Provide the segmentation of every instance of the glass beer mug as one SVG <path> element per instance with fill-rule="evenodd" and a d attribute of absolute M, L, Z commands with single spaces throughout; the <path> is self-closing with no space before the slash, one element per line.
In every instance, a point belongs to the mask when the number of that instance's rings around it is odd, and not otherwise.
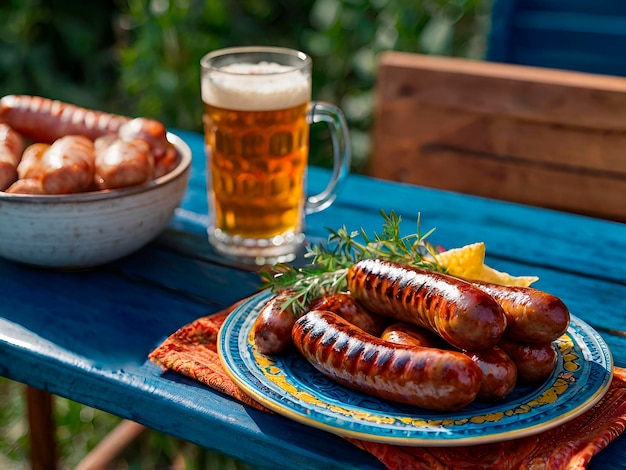
<path fill-rule="evenodd" d="M 201 58 L 201 83 L 206 151 L 208 162 L 209 241 L 220 254 L 243 262 L 257 264 L 269 264 L 292 261 L 304 240 L 303 228 L 305 215 L 323 210 L 332 204 L 349 171 L 351 157 L 348 128 L 342 111 L 332 104 L 311 100 L 311 58 L 302 52 L 277 47 L 241 47 L 213 51 Z M 334 164 L 332 176 L 324 191 L 314 196 L 306 195 L 306 179 L 309 148 L 309 125 L 316 122 L 328 122 L 333 144 Z"/>

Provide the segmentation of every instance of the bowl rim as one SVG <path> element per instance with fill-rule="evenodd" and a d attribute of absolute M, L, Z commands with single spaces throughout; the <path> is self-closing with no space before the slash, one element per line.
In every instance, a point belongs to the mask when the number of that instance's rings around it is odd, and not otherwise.
<path fill-rule="evenodd" d="M 5 202 L 28 203 L 73 203 L 114 199 L 146 192 L 165 185 L 177 179 L 187 171 L 191 165 L 192 157 L 191 149 L 183 139 L 177 135 L 167 131 L 167 140 L 175 146 L 180 157 L 179 164 L 172 170 L 164 175 L 153 180 L 146 184 L 124 188 L 110 189 L 68 194 L 54 194 L 38 195 L 0 192 L 0 203 Z"/>

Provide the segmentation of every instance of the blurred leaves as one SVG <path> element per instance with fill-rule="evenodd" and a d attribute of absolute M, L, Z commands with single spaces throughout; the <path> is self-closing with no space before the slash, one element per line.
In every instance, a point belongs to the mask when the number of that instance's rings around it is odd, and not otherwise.
<path fill-rule="evenodd" d="M 490 0 L 298 0 L 144 0 L 11 0 L 0 5 L 0 93 L 38 94 L 83 105 L 135 116 L 144 115 L 160 119 L 168 126 L 201 131 L 200 75 L 199 60 L 205 53 L 222 47 L 257 44 L 274 45 L 297 48 L 310 54 L 314 61 L 314 98 L 338 104 L 344 111 L 351 128 L 356 171 L 363 167 L 368 155 L 377 53 L 389 49 L 449 56 L 482 58 Z M 329 141 L 326 129 L 312 129 L 313 164 L 328 165 Z"/>
<path fill-rule="evenodd" d="M 78 0 L 12 0 L 0 4 L 0 91 L 1 95 L 13 93 L 38 94 L 68 101 L 78 102 L 86 106 L 98 106 L 104 109 L 111 108 L 111 99 L 114 95 L 118 65 L 115 55 L 115 41 L 112 24 L 116 11 L 111 2 L 102 1 L 86 2 Z"/>
<path fill-rule="evenodd" d="M 147 430 L 128 445 L 119 456 L 109 456 L 114 462 L 107 468 L 144 470 L 185 468 L 196 470 L 251 470 L 250 466 L 227 457 L 155 431 Z M 54 395 L 54 419 L 56 426 L 56 439 L 60 469 L 76 468 L 83 458 L 111 431 L 121 422 L 120 418 L 107 413 Z M 26 413 L 25 386 L 16 382 L 0 377 L 0 468 L 5 469 L 29 468 L 29 451 L 28 426 Z"/>

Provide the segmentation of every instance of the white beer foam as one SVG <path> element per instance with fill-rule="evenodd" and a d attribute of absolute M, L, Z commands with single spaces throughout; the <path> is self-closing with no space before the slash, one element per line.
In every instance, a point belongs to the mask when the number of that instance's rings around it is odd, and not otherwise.
<path fill-rule="evenodd" d="M 271 62 L 262 62 L 258 63 L 238 63 L 225 66 L 204 76 L 202 86 L 202 96 L 205 103 L 218 107 L 235 110 L 248 111 L 263 111 L 290 108 L 308 102 L 311 97 L 311 87 L 309 78 L 301 70 L 295 70 L 291 67 Z"/>

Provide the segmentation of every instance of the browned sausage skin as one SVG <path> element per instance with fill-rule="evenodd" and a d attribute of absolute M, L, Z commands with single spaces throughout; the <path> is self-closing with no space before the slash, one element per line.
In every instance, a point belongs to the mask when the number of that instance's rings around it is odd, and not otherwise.
<path fill-rule="evenodd" d="M 385 399 L 441 411 L 454 411 L 465 407 L 475 399 L 480 388 L 481 372 L 477 365 L 467 357 L 457 352 L 401 345 L 387 342 L 364 332 L 332 312 L 318 311 L 309 311 L 298 319 L 292 329 L 293 342 L 304 358 L 323 374 L 348 387 Z"/>
<path fill-rule="evenodd" d="M 470 283 L 454 277 L 435 272 L 381 260 L 370 259 L 360 261 L 349 268 L 347 275 L 348 289 L 359 302 L 371 311 L 424 327 L 433 331 L 457 348 L 472 350 L 490 348 L 497 344 L 506 327 L 506 318 L 502 309 L 493 298 Z"/>
<path fill-rule="evenodd" d="M 24 143 L 21 135 L 8 125 L 4 123 L 0 123 L 0 191 L 5 190 L 18 179 L 17 167 L 20 161 L 22 152 L 24 147 Z"/>
<path fill-rule="evenodd" d="M 99 139 L 108 139 L 109 135 L 98 139 L 95 143 L 95 176 L 98 189 L 109 189 L 133 186 L 147 183 L 152 179 L 154 160 L 147 142 L 139 139 L 127 141 L 119 139 L 115 139 L 107 144 Z"/>
<path fill-rule="evenodd" d="M 41 170 L 41 181 L 44 191 L 48 194 L 64 194 L 88 191 L 93 188 L 94 176 L 95 148 L 92 140 L 82 135 L 70 135 L 58 139 L 44 152 L 40 160 Z"/>
<path fill-rule="evenodd" d="M 475 362 L 480 368 L 483 373 L 480 390 L 478 394 L 477 399 L 481 401 L 497 401 L 503 399 L 513 391 L 517 383 L 517 367 L 511 358 L 497 345 L 492 348 L 478 351 L 464 351 L 463 353 Z"/>
<path fill-rule="evenodd" d="M 131 120 L 128 117 L 92 110 L 59 101 L 36 96 L 22 95 L 6 95 L 0 99 L 0 122 L 5 122 L 22 135 L 36 142 L 51 143 L 58 139 L 67 135 L 82 135 L 93 140 L 105 134 L 116 133 L 123 124 Z"/>
<path fill-rule="evenodd" d="M 180 157 L 175 147 L 167 138 L 167 130 L 161 122 L 153 119 L 141 117 L 133 118 L 84 108 L 67 103 L 42 97 L 25 95 L 8 95 L 0 98 L 0 123 L 13 129 L 34 143 L 52 144 L 57 140 L 69 135 L 84 136 L 93 141 L 109 137 L 113 140 L 118 138 L 126 142 L 141 140 L 149 146 L 151 164 L 150 179 L 156 179 L 172 171 L 180 163 Z M 145 163 L 139 164 L 139 159 L 127 160 L 126 155 L 121 157 L 127 168 L 115 174 L 115 182 L 108 184 L 104 176 L 95 182 L 93 189 L 132 186 L 126 181 L 143 179 Z M 3 184 L 3 180 L 16 180 L 14 168 L 1 169 L 6 165 L 7 156 L 0 147 L 0 191 L 10 183 Z M 107 152 L 112 155 L 113 150 Z"/>
<path fill-rule="evenodd" d="M 24 140 L 22 136 L 14 129 L 7 124 L 0 122 L 0 145 L 7 148 L 9 150 L 15 155 L 20 155 L 24 148 Z"/>
<path fill-rule="evenodd" d="M 324 295 L 311 301 L 307 307 L 307 310 L 323 310 L 333 312 L 364 331 L 375 336 L 379 336 L 387 323 L 387 319 L 381 316 L 370 312 L 360 305 L 350 293 L 342 292 Z"/>
<path fill-rule="evenodd" d="M 259 351 L 263 354 L 272 355 L 281 353 L 290 347 L 292 343 L 291 329 L 296 320 L 296 316 L 292 309 L 289 307 L 283 309 L 283 305 L 292 291 L 283 291 L 270 298 L 260 311 L 253 327 L 253 333 L 256 346 Z"/>
<path fill-rule="evenodd" d="M 165 156 L 173 147 L 171 143 L 167 140 L 167 132 L 165 126 L 160 122 L 149 118 L 140 117 L 129 120 L 119 128 L 119 137 L 123 140 L 129 140 L 140 139 L 147 142 L 155 158 L 159 159 Z"/>
<path fill-rule="evenodd" d="M 481 386 L 477 396 L 477 400 L 484 401 L 497 401 L 503 399 L 515 388 L 517 380 L 517 367 L 504 351 L 497 346 L 492 348 L 478 351 L 460 351 L 477 364 L 482 372 Z M 388 326 L 384 331 L 381 338 L 388 341 L 400 344 L 445 349 L 450 348 L 440 337 L 429 331 L 410 324 L 400 322 Z"/>
<path fill-rule="evenodd" d="M 526 385 L 535 385 L 544 381 L 551 375 L 555 368 L 558 358 L 556 348 L 553 343 L 534 344 L 526 343 L 519 343 L 506 338 L 502 338 L 499 344 L 500 348 L 505 351 L 515 364 L 518 372 L 518 383 Z"/>
<path fill-rule="evenodd" d="M 17 168 L 18 175 L 20 179 L 41 179 L 43 175 L 43 168 L 41 162 L 43 156 L 50 146 L 49 144 L 41 143 L 35 143 L 28 146 L 24 151 L 20 162 Z"/>
<path fill-rule="evenodd" d="M 433 332 L 413 324 L 402 322 L 398 322 L 388 325 L 380 336 L 384 340 L 396 343 L 416 346 L 429 347 L 444 349 L 450 349 L 451 346 L 447 343 L 439 336 Z"/>
<path fill-rule="evenodd" d="M 546 343 L 554 341 L 566 332 L 570 321 L 570 312 L 562 300 L 553 295 L 530 287 L 504 286 L 484 282 L 472 281 L 473 284 L 493 297 L 501 306 L 507 318 L 507 327 L 504 334 L 509 338 L 519 342 L 536 343 Z"/>
<path fill-rule="evenodd" d="M 42 195 L 46 194 L 42 186 L 40 179 L 32 178 L 26 178 L 24 179 L 19 179 L 12 184 L 6 191 L 7 193 L 20 194 Z"/>

